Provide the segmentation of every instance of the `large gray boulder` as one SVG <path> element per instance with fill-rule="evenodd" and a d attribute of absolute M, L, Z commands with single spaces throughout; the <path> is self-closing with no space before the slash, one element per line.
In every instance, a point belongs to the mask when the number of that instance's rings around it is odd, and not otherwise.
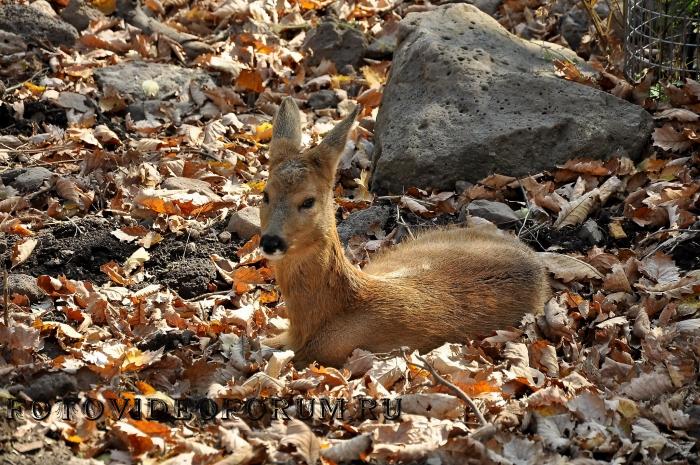
<path fill-rule="evenodd" d="M 577 59 L 570 50 L 548 43 L 527 41 L 510 34 L 491 17 L 467 3 L 441 7 L 429 12 L 408 14 L 400 25 L 399 42 L 377 120 L 375 132 L 376 145 L 373 159 L 372 190 L 381 193 L 399 193 L 409 187 L 453 189 L 457 180 L 476 182 L 494 172 L 515 176 L 522 176 L 549 168 L 577 156 L 604 158 L 619 154 L 637 158 L 647 143 L 653 126 L 652 117 L 642 108 L 590 87 L 562 79 L 555 75 L 553 60 L 557 58 Z"/>
<path fill-rule="evenodd" d="M 47 43 L 54 45 L 73 45 L 78 38 L 78 32 L 73 26 L 63 21 L 59 18 L 45 13 L 39 8 L 34 8 L 27 5 L 9 4 L 0 6 L 0 30 L 20 36 L 26 41 L 40 44 Z"/>

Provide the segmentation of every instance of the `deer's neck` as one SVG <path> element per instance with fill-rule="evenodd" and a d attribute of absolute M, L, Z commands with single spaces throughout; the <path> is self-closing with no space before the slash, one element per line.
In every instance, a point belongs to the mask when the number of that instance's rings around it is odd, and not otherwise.
<path fill-rule="evenodd" d="M 332 232 L 311 251 L 301 256 L 292 255 L 283 258 L 274 264 L 275 276 L 284 298 L 290 322 L 290 334 L 293 344 L 298 348 L 311 338 L 325 322 L 353 307 L 357 300 L 365 278 L 363 273 L 352 265 L 346 256 L 334 227 Z"/>

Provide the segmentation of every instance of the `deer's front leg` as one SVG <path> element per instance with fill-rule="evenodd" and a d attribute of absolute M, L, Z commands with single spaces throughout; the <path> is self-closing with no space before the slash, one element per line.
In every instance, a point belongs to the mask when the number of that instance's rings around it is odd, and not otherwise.
<path fill-rule="evenodd" d="M 290 336 L 288 331 L 285 331 L 276 336 L 263 339 L 261 343 L 269 347 L 276 349 L 284 350 L 291 349 L 291 341 Z"/>

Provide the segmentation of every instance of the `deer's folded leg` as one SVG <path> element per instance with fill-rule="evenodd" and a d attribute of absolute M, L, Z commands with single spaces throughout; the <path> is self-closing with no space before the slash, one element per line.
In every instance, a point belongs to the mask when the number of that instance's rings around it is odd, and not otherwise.
<path fill-rule="evenodd" d="M 282 349 L 286 350 L 291 348 L 291 342 L 289 333 L 286 331 L 276 336 L 267 338 L 266 338 L 261 341 L 266 346 L 276 349 Z"/>

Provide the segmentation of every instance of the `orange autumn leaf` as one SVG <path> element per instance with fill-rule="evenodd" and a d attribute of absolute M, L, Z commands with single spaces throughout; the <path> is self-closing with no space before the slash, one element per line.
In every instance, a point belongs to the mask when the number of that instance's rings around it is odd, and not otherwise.
<path fill-rule="evenodd" d="M 263 80 L 260 74 L 257 70 L 253 70 L 243 69 L 236 80 L 236 86 L 244 90 L 248 90 L 260 93 L 264 90 Z"/>
<path fill-rule="evenodd" d="M 4 222 L 0 228 L 0 231 L 10 234 L 14 234 L 22 236 L 33 236 L 35 233 L 24 226 L 19 219 L 16 218 L 9 221 Z"/>
<path fill-rule="evenodd" d="M 272 135 L 272 124 L 268 122 L 264 122 L 256 127 L 255 133 L 253 137 L 254 141 L 263 142 L 271 139 Z"/>
<path fill-rule="evenodd" d="M 46 91 L 46 86 L 42 86 L 36 85 L 30 82 L 25 82 L 24 81 L 23 86 L 31 92 L 36 95 L 41 95 L 42 93 Z"/>
<path fill-rule="evenodd" d="M 135 386 L 140 390 L 142 394 L 147 395 L 153 394 L 153 393 L 157 392 L 157 390 L 149 384 L 143 381 L 137 381 L 136 383 L 135 381 Z"/>
<path fill-rule="evenodd" d="M 84 321 L 85 317 L 81 311 L 79 309 L 75 308 L 68 307 L 64 307 L 64 312 L 68 320 L 73 321 L 79 322 L 79 323 Z"/>
<path fill-rule="evenodd" d="M 122 371 L 138 371 L 159 360 L 162 356 L 162 349 L 155 351 L 142 351 L 137 348 L 133 347 L 128 349 L 124 354 L 124 359 L 121 367 Z"/>
<path fill-rule="evenodd" d="M 566 296 L 566 301 L 567 305 L 571 308 L 577 308 L 579 304 L 580 304 L 585 300 L 579 295 L 574 293 L 568 292 L 567 291 L 564 295 Z"/>
<path fill-rule="evenodd" d="M 253 288 L 257 284 L 262 284 L 266 282 L 266 280 L 262 273 L 256 268 L 248 266 L 245 266 L 238 268 L 234 271 L 233 276 L 234 286 L 236 293 L 241 294 Z"/>
<path fill-rule="evenodd" d="M 366 90 L 360 94 L 357 98 L 358 102 L 365 107 L 372 108 L 378 107 L 380 105 L 382 97 L 382 91 L 376 88 L 372 88 Z"/>
<path fill-rule="evenodd" d="M 235 204 L 232 202 L 228 202 L 223 201 L 219 202 L 209 202 L 203 205 L 199 206 L 194 206 L 191 209 L 187 208 L 182 209 L 184 214 L 191 217 L 196 217 L 202 215 L 206 216 L 208 214 L 214 213 L 224 208 L 230 207 Z M 179 205 L 181 205 L 177 202 L 174 202 Z"/>
<path fill-rule="evenodd" d="M 14 294 L 10 302 L 18 306 L 23 307 L 29 306 L 30 304 L 28 297 L 22 294 Z"/>
<path fill-rule="evenodd" d="M 564 60 L 556 59 L 553 61 L 555 68 L 555 74 L 567 80 L 583 84 L 593 86 L 595 81 L 590 76 L 584 75 L 575 63 L 567 59 Z"/>
<path fill-rule="evenodd" d="M 123 53 L 128 51 L 131 49 L 131 45 L 122 40 L 105 40 L 98 36 L 93 34 L 86 34 L 81 36 L 79 40 L 81 44 L 89 48 L 98 49 L 104 49 L 119 53 Z"/>
<path fill-rule="evenodd" d="M 243 246 L 239 249 L 236 253 L 240 260 L 240 265 L 247 265 L 256 263 L 261 261 L 263 258 L 262 254 L 259 249 L 260 239 L 260 235 L 256 234 Z"/>
<path fill-rule="evenodd" d="M 497 387 L 485 380 L 481 380 L 473 383 L 455 383 L 458 387 L 464 391 L 467 395 L 476 397 L 481 394 L 495 392 L 500 392 L 500 388 Z M 441 386 L 441 392 L 448 393 L 453 393 L 448 389 Z"/>
<path fill-rule="evenodd" d="M 128 422 L 137 428 L 144 433 L 157 436 L 161 435 L 166 437 L 170 436 L 171 432 L 169 426 L 165 424 L 156 421 L 142 420 L 131 420 Z"/>
<path fill-rule="evenodd" d="M 138 199 L 138 203 L 143 207 L 151 210 L 157 213 L 163 214 L 167 214 L 172 215 L 181 213 L 180 211 L 175 209 L 171 202 L 167 202 L 161 198 L 155 197 L 147 197 Z"/>
<path fill-rule="evenodd" d="M 262 290 L 260 293 L 259 301 L 263 304 L 272 303 L 277 302 L 279 299 L 279 294 L 276 290 L 272 289 L 273 290 Z"/>
<path fill-rule="evenodd" d="M 111 15 L 116 9 L 116 0 L 91 0 L 90 3 L 91 5 L 99 10 L 106 15 Z"/>
<path fill-rule="evenodd" d="M 323 0 L 299 0 L 298 3 L 301 8 L 307 10 L 315 10 L 323 8 L 332 2 L 329 0 L 321 1 Z"/>
<path fill-rule="evenodd" d="M 73 435 L 64 435 L 64 439 L 68 442 L 75 444 L 79 444 L 83 442 L 83 440 L 80 436 L 76 434 L 71 434 Z"/>
<path fill-rule="evenodd" d="M 111 261 L 100 266 L 100 270 L 103 272 L 114 282 L 121 285 L 128 285 L 132 284 L 132 280 L 130 278 L 126 277 L 121 266 L 113 261 Z"/>

